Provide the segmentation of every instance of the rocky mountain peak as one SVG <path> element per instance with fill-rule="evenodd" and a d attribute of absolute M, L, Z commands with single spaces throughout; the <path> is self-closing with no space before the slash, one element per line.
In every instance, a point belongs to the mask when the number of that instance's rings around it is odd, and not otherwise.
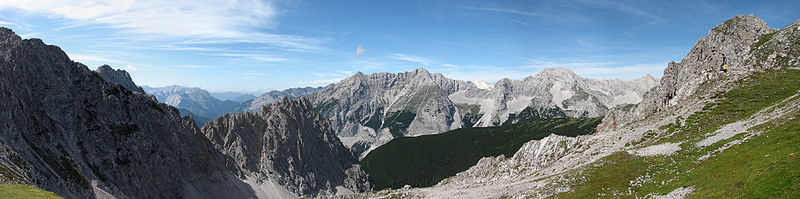
<path fill-rule="evenodd" d="M 669 62 L 658 85 L 645 95 L 641 103 L 630 113 L 611 112 L 599 127 L 615 126 L 664 110 L 688 100 L 692 100 L 699 96 L 710 95 L 712 91 L 723 88 L 727 83 L 744 77 L 756 71 L 790 65 L 797 62 L 797 57 L 800 57 L 800 51 L 790 47 L 800 42 L 800 31 L 795 31 L 791 25 L 779 30 L 769 28 L 765 22 L 753 15 L 738 15 L 711 29 L 705 37 L 700 38 L 688 54 L 679 62 Z M 719 71 L 723 60 L 725 54 L 728 72 Z"/>
<path fill-rule="evenodd" d="M 357 159 L 341 142 L 327 120 L 314 112 L 312 104 L 304 97 L 293 99 L 284 97 L 281 101 L 263 106 L 261 110 L 255 114 L 249 112 L 229 114 L 210 122 L 203 127 L 202 131 L 215 146 L 219 150 L 236 161 L 239 168 L 246 172 L 248 176 L 256 177 L 260 181 L 271 181 L 277 183 L 298 196 L 316 196 L 334 194 L 338 185 L 353 191 L 364 191 L 370 189 L 370 181 L 364 172 L 359 169 Z"/>
<path fill-rule="evenodd" d="M 580 77 L 572 71 L 573 70 L 566 68 L 560 67 L 558 68 L 550 68 L 544 69 L 539 73 L 535 76 L 542 77 L 550 79 L 567 80 L 575 79 Z M 529 78 L 533 78 L 534 76 L 530 76 Z"/>
<path fill-rule="evenodd" d="M 124 70 L 120 69 L 116 70 L 112 68 L 108 65 L 102 65 L 94 71 L 99 75 L 105 80 L 111 83 L 119 84 L 129 90 L 134 92 L 145 93 L 143 89 L 135 84 L 132 80 L 129 74 Z"/>

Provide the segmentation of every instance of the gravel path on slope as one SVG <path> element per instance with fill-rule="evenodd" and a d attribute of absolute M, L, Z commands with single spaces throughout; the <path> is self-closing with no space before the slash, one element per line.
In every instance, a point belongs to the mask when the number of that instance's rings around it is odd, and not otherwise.
<path fill-rule="evenodd" d="M 770 121 L 785 115 L 788 111 L 797 109 L 800 105 L 797 98 L 800 94 L 800 92 L 776 104 L 766 108 L 754 114 L 749 118 L 728 124 L 713 133 L 714 135 L 707 138 L 695 144 L 698 147 L 706 147 L 723 140 L 728 139 L 746 131 L 751 128 L 765 122 Z M 790 100 L 794 100 L 794 103 L 785 103 Z M 777 106 L 787 104 L 786 106 L 780 107 Z"/>

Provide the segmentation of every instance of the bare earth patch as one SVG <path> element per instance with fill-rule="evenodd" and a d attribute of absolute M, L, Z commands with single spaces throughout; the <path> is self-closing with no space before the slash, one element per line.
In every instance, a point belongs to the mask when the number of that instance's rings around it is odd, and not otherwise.
<path fill-rule="evenodd" d="M 643 148 L 629 151 L 629 153 L 634 155 L 641 156 L 647 156 L 666 155 L 670 155 L 677 151 L 681 150 L 680 143 L 664 143 L 662 144 L 656 145 Z"/>

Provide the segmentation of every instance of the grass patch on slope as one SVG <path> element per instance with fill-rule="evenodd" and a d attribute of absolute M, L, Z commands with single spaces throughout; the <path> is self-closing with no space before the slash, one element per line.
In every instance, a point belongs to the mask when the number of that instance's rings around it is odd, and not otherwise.
<path fill-rule="evenodd" d="M 375 184 L 378 189 L 389 188 L 398 188 L 407 184 L 416 187 L 431 186 L 446 178 L 465 170 L 474 165 L 483 157 L 503 155 L 510 158 L 525 143 L 531 140 L 543 138 L 551 134 L 574 136 L 593 133 L 596 126 L 600 123 L 602 118 L 584 118 L 580 119 L 556 119 L 538 120 L 525 123 L 495 127 L 473 128 L 464 128 L 451 131 L 440 134 L 415 137 L 403 137 L 394 139 L 388 143 L 379 147 L 368 154 L 361 162 L 362 168 L 375 180 Z"/>
<path fill-rule="evenodd" d="M 710 146 L 698 148 L 694 144 L 705 138 L 707 133 L 712 133 L 724 125 L 747 118 L 759 111 L 784 100 L 800 91 L 800 70 L 780 69 L 758 73 L 736 83 L 737 88 L 725 93 L 718 93 L 716 102 L 706 105 L 704 110 L 694 113 L 682 124 L 678 123 L 666 126 L 672 134 L 653 143 L 657 144 L 667 142 L 683 142 L 681 151 L 669 156 L 638 157 L 622 152 L 603 158 L 594 165 L 584 170 L 570 192 L 559 194 L 558 198 L 613 197 L 644 197 L 652 193 L 661 195 L 666 194 L 680 187 L 694 187 L 695 191 L 689 197 L 708 198 L 739 198 L 743 197 L 766 198 L 797 198 L 800 193 L 800 170 L 798 158 L 800 154 L 800 123 L 798 110 L 788 114 L 779 127 L 769 122 L 726 140 L 720 141 Z M 726 143 L 743 138 L 754 130 L 765 132 L 745 142 L 734 146 L 705 160 L 699 160 L 700 157 L 711 153 Z"/>
<path fill-rule="evenodd" d="M 53 199 L 62 198 L 51 192 L 42 190 L 36 187 L 27 185 L 17 184 L 0 184 L 0 198 L 30 199 Z"/>

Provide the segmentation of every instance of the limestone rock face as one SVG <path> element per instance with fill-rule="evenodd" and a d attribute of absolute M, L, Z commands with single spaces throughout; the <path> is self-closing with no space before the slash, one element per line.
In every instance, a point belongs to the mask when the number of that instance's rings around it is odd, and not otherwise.
<path fill-rule="evenodd" d="M 432 74 L 422 69 L 397 74 L 385 73 L 368 74 L 359 73 L 338 83 L 330 85 L 309 96 L 319 113 L 330 118 L 332 125 L 344 143 L 362 157 L 372 150 L 396 137 L 435 134 L 463 127 L 483 127 L 517 123 L 530 120 L 546 118 L 581 117 L 602 117 L 610 108 L 632 106 L 640 101 L 644 93 L 657 84 L 657 79 L 651 76 L 646 76 L 633 81 L 609 80 L 597 80 L 580 77 L 568 69 L 557 68 L 544 70 L 540 74 L 520 80 L 503 79 L 492 84 L 481 82 L 475 83 L 449 79 L 440 74 Z"/>
<path fill-rule="evenodd" d="M 210 122 L 202 128 L 203 133 L 209 138 L 216 148 L 236 161 L 237 167 L 250 176 L 260 180 L 272 180 L 296 194 L 302 196 L 329 195 L 335 193 L 337 186 L 342 186 L 352 191 L 360 192 L 370 190 L 371 186 L 365 173 L 357 166 L 358 160 L 339 140 L 327 120 L 314 112 L 311 103 L 303 97 L 292 101 L 286 96 L 282 101 L 264 106 L 260 111 L 255 113 L 246 112 L 226 115 Z"/>
<path fill-rule="evenodd" d="M 655 87 L 645 95 L 644 100 L 631 111 L 611 111 L 598 128 L 600 132 L 604 129 L 609 130 L 679 104 L 690 99 L 698 93 L 726 86 L 725 82 L 735 80 L 746 76 L 754 72 L 777 67 L 797 65 L 800 58 L 800 50 L 789 46 L 800 46 L 800 22 L 795 22 L 780 30 L 769 28 L 765 22 L 753 15 L 738 15 L 713 28 L 706 36 L 698 40 L 687 56 L 679 62 L 669 62 L 659 85 Z M 722 60 L 722 54 L 726 54 L 729 72 L 725 73 L 719 71 Z"/>

